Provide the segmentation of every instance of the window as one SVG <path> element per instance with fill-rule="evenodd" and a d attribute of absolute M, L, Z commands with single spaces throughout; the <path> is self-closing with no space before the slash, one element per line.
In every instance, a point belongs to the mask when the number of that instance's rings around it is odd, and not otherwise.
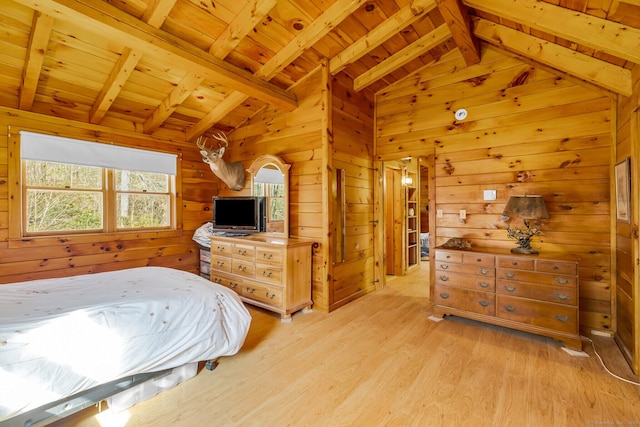
<path fill-rule="evenodd" d="M 266 196 L 267 202 L 266 204 L 267 208 L 267 214 L 268 222 L 279 222 L 284 221 L 285 209 L 284 188 L 284 184 L 269 183 L 261 182 L 254 182 L 254 194 L 257 196 Z"/>
<path fill-rule="evenodd" d="M 175 188 L 176 156 L 162 153 L 37 134 L 21 131 L 22 193 L 22 234 L 26 236 L 96 232 L 110 232 L 145 229 L 154 230 L 175 228 L 176 193 Z"/>

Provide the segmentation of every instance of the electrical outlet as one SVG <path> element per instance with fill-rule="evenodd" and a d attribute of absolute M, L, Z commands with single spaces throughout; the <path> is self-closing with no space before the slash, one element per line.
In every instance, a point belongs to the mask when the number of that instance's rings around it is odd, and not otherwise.
<path fill-rule="evenodd" d="M 436 217 L 439 218 L 443 218 L 443 210 L 439 209 L 436 212 Z"/>
<path fill-rule="evenodd" d="M 460 210 L 459 215 L 460 215 L 460 219 L 466 219 L 466 210 Z"/>

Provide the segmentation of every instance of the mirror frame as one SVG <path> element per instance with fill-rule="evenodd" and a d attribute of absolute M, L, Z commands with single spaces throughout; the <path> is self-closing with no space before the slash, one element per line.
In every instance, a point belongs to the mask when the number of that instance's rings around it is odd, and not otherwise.
<path fill-rule="evenodd" d="M 264 232 L 263 234 L 279 237 L 289 237 L 289 170 L 291 166 L 283 161 L 280 157 L 274 155 L 266 154 L 255 159 L 246 171 L 251 175 L 250 184 L 251 194 L 254 195 L 254 184 L 255 176 L 261 168 L 268 165 L 272 165 L 282 173 L 284 180 L 284 202 L 285 206 L 284 223 L 284 230 L 282 233 L 272 232 Z"/>

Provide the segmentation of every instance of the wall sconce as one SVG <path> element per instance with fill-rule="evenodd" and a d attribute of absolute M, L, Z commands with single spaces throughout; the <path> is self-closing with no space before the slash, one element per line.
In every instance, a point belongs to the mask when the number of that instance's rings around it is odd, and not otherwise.
<path fill-rule="evenodd" d="M 531 228 L 529 220 L 534 219 L 548 219 L 549 215 L 542 196 L 538 195 L 525 195 L 518 196 L 510 196 L 502 215 L 511 218 L 523 218 L 525 229 L 515 228 L 511 228 L 507 223 L 506 228 L 508 237 L 517 240 L 518 247 L 510 249 L 512 253 L 529 254 L 538 254 L 539 252 L 533 249 L 530 244 L 532 236 L 543 234 L 538 228 Z"/>
<path fill-rule="evenodd" d="M 403 185 L 408 186 L 413 185 L 413 178 L 409 176 L 403 176 L 401 180 L 402 184 Z"/>

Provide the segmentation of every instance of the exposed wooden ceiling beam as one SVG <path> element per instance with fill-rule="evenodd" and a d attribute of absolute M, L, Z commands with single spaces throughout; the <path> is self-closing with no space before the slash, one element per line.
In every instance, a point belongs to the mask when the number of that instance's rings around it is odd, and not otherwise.
<path fill-rule="evenodd" d="M 268 82 L 263 81 L 246 71 L 227 63 L 167 33 L 157 29 L 118 9 L 100 0 L 15 0 L 19 3 L 52 16 L 56 19 L 66 20 L 86 30 L 101 34 L 124 46 L 141 51 L 146 55 L 161 59 L 169 66 L 200 73 L 206 78 L 226 86 L 235 88 L 239 91 L 290 111 L 296 108 L 297 102 L 294 95 Z"/>
<path fill-rule="evenodd" d="M 470 18 L 466 7 L 460 4 L 458 0 L 436 0 L 438 8 L 447 24 L 455 42 L 459 49 L 467 65 L 473 65 L 480 62 L 480 52 L 478 40 L 473 37 L 470 25 Z"/>
<path fill-rule="evenodd" d="M 543 39 L 538 38 L 481 18 L 474 18 L 474 35 L 487 42 L 564 72 L 614 92 L 629 97 L 632 93 L 632 78 L 630 70 L 623 68 L 558 45 Z"/>
<path fill-rule="evenodd" d="M 438 45 L 444 42 L 451 37 L 451 32 L 446 24 L 442 24 L 432 31 L 364 73 L 354 79 L 354 90 L 359 91 L 388 74 L 394 70 L 404 65 Z"/>
<path fill-rule="evenodd" d="M 306 50 L 327 34 L 361 5 L 366 0 L 338 0 L 308 26 L 300 32 L 298 36 L 291 41 L 255 73 L 256 76 L 269 80 L 292 62 Z M 189 128 L 186 133 L 186 139 L 191 140 L 200 135 L 236 108 L 248 98 L 244 93 L 233 92 L 222 102 L 203 117 L 200 121 Z"/>
<path fill-rule="evenodd" d="M 143 129 L 145 133 L 151 133 L 156 129 L 175 111 L 177 107 L 181 105 L 188 96 L 199 86 L 203 79 L 201 76 L 193 73 L 187 73 L 187 75 L 183 78 L 143 124 Z"/>
<path fill-rule="evenodd" d="M 54 21 L 54 18 L 37 11 L 36 11 L 33 18 L 32 30 L 30 35 L 20 89 L 19 108 L 25 110 L 30 110 L 33 104 L 40 74 Z"/>
<path fill-rule="evenodd" d="M 178 0 L 151 0 L 150 4 L 145 11 L 142 17 L 142 21 L 156 28 L 160 28 L 167 18 L 169 14 L 175 5 Z"/>
<path fill-rule="evenodd" d="M 609 54 L 636 63 L 640 63 L 640 30 L 632 27 L 544 2 L 533 0 L 463 0 L 464 4 L 482 11 L 490 13 L 506 19 L 515 21 L 524 26 L 530 27 Z"/>
<path fill-rule="evenodd" d="M 220 59 L 224 59 L 264 18 L 275 6 L 278 0 L 251 0 L 247 4 L 228 26 L 212 45 L 209 50 L 210 53 Z"/>
<path fill-rule="evenodd" d="M 309 48 L 332 30 L 347 17 L 360 7 L 366 0 L 337 0 L 334 4 L 327 9 L 321 16 L 311 22 L 293 41 L 289 43 L 283 48 L 257 71 L 256 74 L 267 79 L 271 79 L 290 64 L 308 48 Z"/>
<path fill-rule="evenodd" d="M 89 120 L 91 123 L 98 124 L 100 123 L 111 106 L 127 80 L 129 79 L 141 57 L 141 53 L 129 48 L 125 48 L 96 99 L 89 113 Z"/>
<path fill-rule="evenodd" d="M 411 25 L 436 7 L 435 0 L 414 0 L 412 4 L 404 7 L 345 49 L 330 59 L 329 67 L 330 73 L 334 75 L 341 71 L 348 65 L 356 61 L 379 46 L 386 41 L 395 35 L 401 30 Z"/>

